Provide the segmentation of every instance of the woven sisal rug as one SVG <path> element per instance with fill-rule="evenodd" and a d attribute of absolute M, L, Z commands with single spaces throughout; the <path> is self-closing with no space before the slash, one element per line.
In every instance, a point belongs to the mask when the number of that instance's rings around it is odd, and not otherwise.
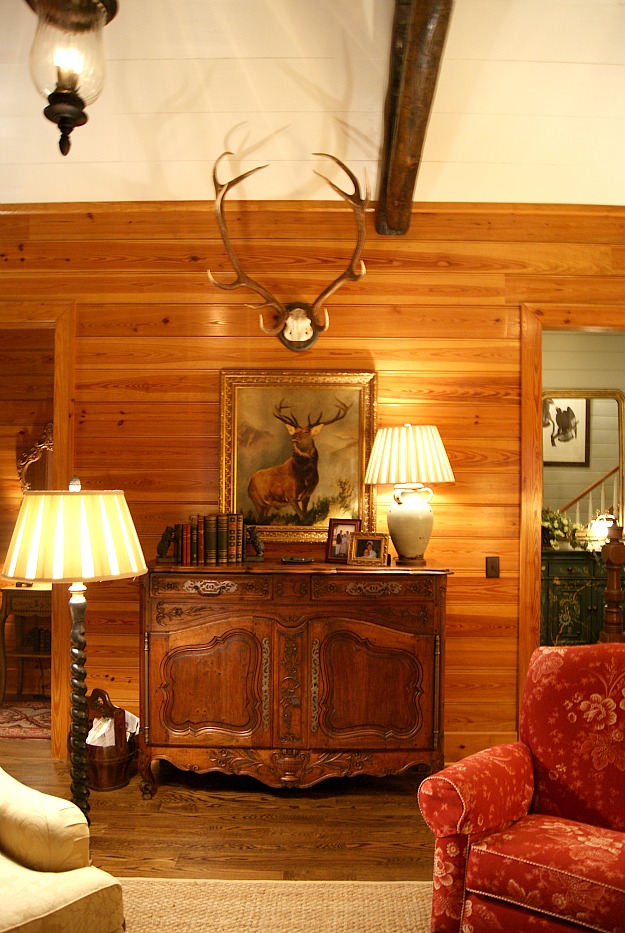
<path fill-rule="evenodd" d="M 428 882 L 276 881 L 241 881 L 121 878 L 125 911 L 127 933 L 265 933 L 428 933 L 432 884 Z"/>
<path fill-rule="evenodd" d="M 51 739 L 51 712 L 50 701 L 33 700 L 17 698 L 6 701 L 0 708 L 0 739 L 29 738 Z"/>

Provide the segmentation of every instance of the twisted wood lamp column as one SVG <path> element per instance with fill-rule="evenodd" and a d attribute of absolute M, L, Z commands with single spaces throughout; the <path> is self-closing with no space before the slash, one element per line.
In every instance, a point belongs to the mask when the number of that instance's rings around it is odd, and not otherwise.
<path fill-rule="evenodd" d="M 85 651 L 86 643 L 84 622 L 86 611 L 85 587 L 81 584 L 73 584 L 70 590 L 69 610 L 72 622 L 70 637 L 70 692 L 70 769 L 72 801 L 80 808 L 87 818 L 90 808 L 88 801 L 89 791 L 87 784 L 87 751 L 86 740 L 88 733 L 88 708 L 86 680 L 86 656 Z"/>

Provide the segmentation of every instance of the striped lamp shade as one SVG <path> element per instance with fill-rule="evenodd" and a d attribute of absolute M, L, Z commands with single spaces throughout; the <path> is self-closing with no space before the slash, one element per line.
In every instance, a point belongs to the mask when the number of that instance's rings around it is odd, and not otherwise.
<path fill-rule="evenodd" d="M 102 581 L 138 576 L 148 571 L 123 491 L 63 491 L 26 491 L 6 557 L 2 575 L 5 579 L 23 582 L 72 583 L 90 581 Z"/>
<path fill-rule="evenodd" d="M 382 428 L 377 431 L 367 468 L 364 483 L 369 484 L 401 484 L 410 485 L 432 483 L 446 483 L 455 482 L 455 478 L 437 427 L 430 425 L 406 425 Z"/>

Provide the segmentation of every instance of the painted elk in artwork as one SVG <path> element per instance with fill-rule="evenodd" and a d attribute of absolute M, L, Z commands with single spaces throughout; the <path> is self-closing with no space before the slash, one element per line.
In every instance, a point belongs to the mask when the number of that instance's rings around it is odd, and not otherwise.
<path fill-rule="evenodd" d="M 280 510 L 290 505 L 301 523 L 306 523 L 310 499 L 319 482 L 318 461 L 319 455 L 313 439 L 326 427 L 343 419 L 352 406 L 336 399 L 337 412 L 334 417 L 324 421 L 322 411 L 314 422 L 308 414 L 306 425 L 300 425 L 294 415 L 285 412 L 289 407 L 283 400 L 274 407 L 273 415 L 284 424 L 291 438 L 293 449 L 291 456 L 282 464 L 256 471 L 251 477 L 248 486 L 248 494 L 254 506 L 260 524 L 266 522 L 271 510 Z"/>
<path fill-rule="evenodd" d="M 263 332 L 278 337 L 285 347 L 294 351 L 302 351 L 310 348 L 329 325 L 328 311 L 323 308 L 323 319 L 319 319 L 323 304 L 346 281 L 357 281 L 365 275 L 366 269 L 361 257 L 366 235 L 365 215 L 370 195 L 367 182 L 364 197 L 357 178 L 351 170 L 336 157 L 323 153 L 313 153 L 332 160 L 347 174 L 354 187 L 354 193 L 348 194 L 323 175 L 315 172 L 329 184 L 332 189 L 352 207 L 357 224 L 357 238 L 355 247 L 347 268 L 319 294 L 312 304 L 299 301 L 284 304 L 259 283 L 245 273 L 233 247 L 224 214 L 223 206 L 226 195 L 234 186 L 266 166 L 258 166 L 222 184 L 217 177 L 217 169 L 222 158 L 233 154 L 225 151 L 215 162 L 213 176 L 216 197 L 215 208 L 217 221 L 228 256 L 236 273 L 236 278 L 230 282 L 218 282 L 209 269 L 208 276 L 212 284 L 227 290 L 246 287 L 255 292 L 263 299 L 262 303 L 251 307 L 275 309 L 274 323 L 270 326 L 265 325 L 262 312 L 260 316 L 260 327 Z"/>

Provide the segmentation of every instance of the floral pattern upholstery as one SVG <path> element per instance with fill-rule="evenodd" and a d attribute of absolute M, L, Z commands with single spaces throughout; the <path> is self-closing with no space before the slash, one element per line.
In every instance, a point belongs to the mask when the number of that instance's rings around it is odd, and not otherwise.
<path fill-rule="evenodd" d="M 443 933 L 481 933 L 485 931 L 550 931 L 594 930 L 615 933 L 625 931 L 625 644 L 594 645 L 540 648 L 532 655 L 521 707 L 519 742 L 498 746 L 465 758 L 422 782 L 418 799 L 424 818 L 436 836 L 431 930 Z"/>
<path fill-rule="evenodd" d="M 602 644 L 561 648 L 540 649 L 533 655 L 521 709 L 519 738 L 531 748 L 535 764 L 535 798 L 531 810 L 625 831 L 625 644 Z"/>

